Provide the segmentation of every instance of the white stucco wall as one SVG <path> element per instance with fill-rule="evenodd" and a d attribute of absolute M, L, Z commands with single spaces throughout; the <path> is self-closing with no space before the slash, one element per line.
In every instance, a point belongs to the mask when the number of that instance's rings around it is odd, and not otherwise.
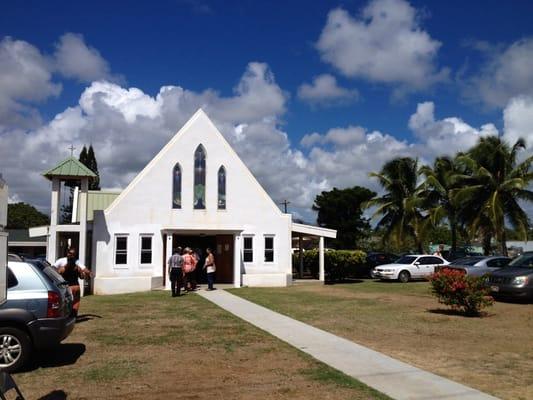
<path fill-rule="evenodd" d="M 292 271 L 291 260 L 291 216 L 283 214 L 258 183 L 247 168 L 204 113 L 200 109 L 191 119 L 103 213 L 95 213 L 93 240 L 93 267 L 96 274 L 94 291 L 98 292 L 100 286 L 109 292 L 109 284 L 101 283 L 108 277 L 143 277 L 147 280 L 162 275 L 163 245 L 162 229 L 167 228 L 200 232 L 204 230 L 210 232 L 239 229 L 242 236 L 250 235 L 254 237 L 254 263 L 243 263 L 245 275 L 255 275 L 253 280 L 243 277 L 242 281 L 258 285 L 290 281 Z M 206 152 L 206 210 L 193 210 L 193 171 L 195 150 L 202 143 Z M 182 172 L 182 209 L 172 209 L 172 185 L 173 169 L 176 163 L 180 164 Z M 114 239 L 117 234 L 128 235 L 128 260 L 126 265 L 114 266 Z M 217 210 L 217 175 L 220 165 L 226 168 L 226 210 Z M 152 265 L 140 265 L 140 237 L 143 233 L 152 235 Z M 274 263 L 264 263 L 264 236 L 274 236 Z"/>

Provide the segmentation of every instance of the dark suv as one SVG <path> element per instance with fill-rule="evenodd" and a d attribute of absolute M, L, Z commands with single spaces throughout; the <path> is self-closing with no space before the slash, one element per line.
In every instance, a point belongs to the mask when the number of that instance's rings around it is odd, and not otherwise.
<path fill-rule="evenodd" d="M 505 267 L 492 273 L 489 277 L 489 284 L 493 296 L 498 297 L 512 297 L 533 300 L 533 252 L 526 252 L 512 261 Z"/>
<path fill-rule="evenodd" d="M 19 369 L 28 359 L 34 350 L 51 347 L 57 344 L 72 332 L 75 322 L 75 318 L 72 312 L 72 294 L 63 278 L 50 266 L 38 266 L 28 262 L 21 262 L 9 261 L 7 271 L 7 300 L 0 305 L 0 369 L 10 372 Z"/>

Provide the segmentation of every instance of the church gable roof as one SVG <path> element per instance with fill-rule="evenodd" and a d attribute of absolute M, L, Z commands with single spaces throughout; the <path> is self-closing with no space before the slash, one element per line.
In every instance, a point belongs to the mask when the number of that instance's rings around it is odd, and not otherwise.
<path fill-rule="evenodd" d="M 120 203 L 151 170 L 165 157 L 167 153 L 171 151 L 190 129 L 197 124 L 206 124 L 211 128 L 210 131 L 214 136 L 213 140 L 218 141 L 218 145 L 223 146 L 228 156 L 234 160 L 243 174 L 248 175 L 248 177 L 257 190 L 272 207 L 273 211 L 281 215 L 281 211 L 238 155 L 206 114 L 200 107 L 195 113 L 158 153 L 134 179 L 130 183 L 115 200 L 104 212 L 107 214 L 120 204 Z"/>
<path fill-rule="evenodd" d="M 96 174 L 74 157 L 70 157 L 59 163 L 59 164 L 45 172 L 42 175 L 51 180 L 53 176 L 60 177 L 82 177 L 95 178 Z"/>

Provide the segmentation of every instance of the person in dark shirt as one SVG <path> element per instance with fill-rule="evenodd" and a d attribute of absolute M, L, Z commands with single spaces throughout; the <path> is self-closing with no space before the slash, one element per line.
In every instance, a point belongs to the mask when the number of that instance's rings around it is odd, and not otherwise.
<path fill-rule="evenodd" d="M 65 280 L 69 286 L 73 296 L 73 312 L 76 317 L 78 314 L 80 303 L 80 295 L 81 291 L 79 279 L 84 279 L 90 277 L 91 273 L 89 269 L 82 265 L 76 256 L 76 250 L 73 248 L 69 248 L 66 256 L 57 260 L 54 265 L 58 272 Z"/>

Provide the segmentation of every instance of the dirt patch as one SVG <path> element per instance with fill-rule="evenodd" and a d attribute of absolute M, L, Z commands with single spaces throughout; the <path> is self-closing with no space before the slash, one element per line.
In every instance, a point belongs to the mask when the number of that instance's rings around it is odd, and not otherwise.
<path fill-rule="evenodd" d="M 25 372 L 16 374 L 15 378 L 27 399 L 125 399 L 301 399 L 318 398 L 335 400 L 340 399 L 385 399 L 386 397 L 312 359 L 246 323 L 237 319 L 198 296 L 191 294 L 175 299 L 163 291 L 143 294 L 100 297 L 94 296 L 83 299 L 80 313 L 85 316 L 65 343 L 53 351 L 40 354 Z"/>
<path fill-rule="evenodd" d="M 232 292 L 253 301 L 417 366 L 505 399 L 533 399 L 533 304 L 497 303 L 489 309 L 486 318 L 469 318 L 445 311 L 446 307 L 441 305 L 430 295 L 427 283 L 403 284 L 379 284 L 369 282 L 365 284 L 321 286 L 301 286 L 284 289 L 241 289 Z"/>

